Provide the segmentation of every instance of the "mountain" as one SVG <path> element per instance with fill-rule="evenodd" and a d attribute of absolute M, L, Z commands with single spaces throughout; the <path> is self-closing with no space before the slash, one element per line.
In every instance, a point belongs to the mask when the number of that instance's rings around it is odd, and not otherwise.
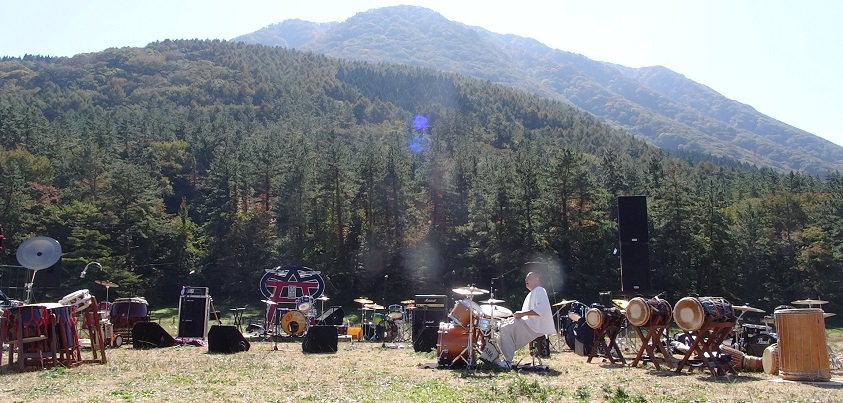
<path fill-rule="evenodd" d="M 661 66 L 634 68 L 589 59 L 581 55 L 551 48 L 533 39 L 512 35 L 504 35 L 452 21 L 429 9 L 413 6 L 394 6 L 362 12 L 340 23 L 311 23 L 299 20 L 288 20 L 233 39 L 242 42 L 295 48 L 347 59 L 404 64 L 434 68 L 468 75 L 511 86 L 574 105 L 653 144 L 669 150 L 700 152 L 782 171 L 795 170 L 822 175 L 830 171 L 843 170 L 843 147 L 760 113 L 748 105 L 726 98 L 714 90 Z"/>

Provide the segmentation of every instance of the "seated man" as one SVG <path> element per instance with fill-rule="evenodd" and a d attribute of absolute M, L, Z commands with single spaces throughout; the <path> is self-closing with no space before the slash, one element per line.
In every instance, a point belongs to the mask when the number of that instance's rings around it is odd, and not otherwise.
<path fill-rule="evenodd" d="M 498 365 L 509 370 L 516 350 L 526 345 L 538 337 L 556 332 L 551 308 L 546 290 L 540 286 L 541 280 L 539 272 L 529 272 L 525 277 L 526 288 L 530 290 L 522 305 L 522 309 L 513 314 L 514 320 L 503 325 L 500 330 L 498 342 L 503 358 Z"/>

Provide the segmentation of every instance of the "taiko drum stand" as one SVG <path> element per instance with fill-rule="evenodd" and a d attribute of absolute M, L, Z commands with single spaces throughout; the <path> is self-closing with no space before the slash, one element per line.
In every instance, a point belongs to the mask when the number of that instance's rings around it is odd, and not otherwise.
<path fill-rule="evenodd" d="M 617 336 L 620 332 L 620 322 L 614 321 L 613 319 L 612 323 L 605 324 L 599 328 L 594 330 L 593 345 L 587 361 L 589 364 L 601 349 L 604 352 L 605 356 L 610 362 L 612 364 L 616 364 L 616 359 L 612 356 L 613 351 L 618 354 L 618 359 L 621 363 L 626 364 L 625 360 L 616 341 Z M 609 344 L 605 343 L 608 338 Z"/>
<path fill-rule="evenodd" d="M 667 337 L 667 331 L 669 324 L 669 320 L 652 320 L 645 326 L 636 326 L 632 325 L 642 342 L 642 344 L 630 366 L 636 366 L 642 358 L 645 351 L 650 360 L 659 371 L 660 369 L 659 361 L 655 356 L 656 351 L 653 347 L 653 344 L 662 355 L 667 366 L 673 370 L 673 364 L 671 360 L 672 356 L 667 352 L 661 340 Z M 646 337 L 642 330 L 642 328 L 647 330 Z"/>
<path fill-rule="evenodd" d="M 691 346 L 677 366 L 675 371 L 679 373 L 685 365 L 689 365 L 690 356 L 695 353 L 700 357 L 703 363 L 709 370 L 712 376 L 718 376 L 719 371 L 737 374 L 732 366 L 730 361 L 720 362 L 719 357 L 720 345 L 731 333 L 737 319 L 732 319 L 722 322 L 713 322 L 712 317 L 707 317 L 699 330 L 693 331 L 683 330 L 688 340 L 692 341 Z"/>

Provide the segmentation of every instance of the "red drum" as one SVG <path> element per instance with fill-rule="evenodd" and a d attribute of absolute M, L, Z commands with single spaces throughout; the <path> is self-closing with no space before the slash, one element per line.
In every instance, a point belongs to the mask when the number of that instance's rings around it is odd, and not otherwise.
<path fill-rule="evenodd" d="M 639 297 L 634 297 L 628 303 L 625 312 L 625 314 L 630 324 L 640 327 L 647 326 L 651 323 L 655 325 L 664 325 L 668 323 L 672 316 L 672 309 L 670 305 L 666 300 L 657 298 L 650 299 L 646 299 Z"/>
<path fill-rule="evenodd" d="M 730 302 L 724 298 L 718 297 L 686 297 L 679 300 L 674 307 L 674 319 L 678 326 L 684 330 L 689 331 L 699 330 L 708 318 L 713 322 L 726 322 L 736 318 Z"/>
<path fill-rule="evenodd" d="M 59 304 L 41 304 L 47 307 L 49 313 L 55 316 L 55 326 L 57 339 L 56 344 L 59 349 L 75 348 L 79 346 L 79 339 L 77 331 L 77 322 L 75 309 L 71 306 Z M 91 306 L 89 301 L 88 306 Z"/>
<path fill-rule="evenodd" d="M 464 365 L 469 358 L 466 350 L 469 342 L 469 330 L 453 323 L 449 323 L 441 322 L 439 326 L 437 348 L 438 366 L 457 366 Z M 470 339 L 473 344 L 476 352 L 482 352 L 485 343 L 482 338 L 474 336 Z"/>
<path fill-rule="evenodd" d="M 36 341 L 40 338 L 45 344 L 50 334 L 50 313 L 46 306 L 40 305 L 20 305 L 22 306 L 10 307 L 3 312 L 6 319 L 5 325 L 3 331 L 6 335 L 6 341 L 12 341 L 17 340 L 19 329 L 21 338 L 26 342 L 23 345 L 24 349 L 24 353 L 38 352 L 43 346 L 35 345 L 40 343 L 26 343 L 27 340 Z"/>
<path fill-rule="evenodd" d="M 470 326 L 472 318 L 475 321 L 483 315 L 481 307 L 476 302 L 466 299 L 456 301 L 453 309 L 450 312 L 448 316 L 454 323 L 466 328 Z"/>
<path fill-rule="evenodd" d="M 807 308 L 805 309 L 787 309 L 774 311 L 775 320 L 778 331 L 778 343 L 779 371 L 781 378 L 788 380 L 805 381 L 830 381 L 830 368 L 827 349 L 824 318 L 822 309 L 816 308 Z"/>
<path fill-rule="evenodd" d="M 619 309 L 614 307 L 604 308 L 595 307 L 590 309 L 586 312 L 586 323 L 593 329 L 604 329 L 611 326 L 618 326 L 622 325 L 623 315 Z"/>
<path fill-rule="evenodd" d="M 149 310 L 147 301 L 143 298 L 136 297 L 134 298 L 118 298 L 112 303 L 109 320 L 113 325 L 115 335 L 119 335 L 126 341 L 131 341 L 132 329 L 136 323 L 149 321 Z"/>

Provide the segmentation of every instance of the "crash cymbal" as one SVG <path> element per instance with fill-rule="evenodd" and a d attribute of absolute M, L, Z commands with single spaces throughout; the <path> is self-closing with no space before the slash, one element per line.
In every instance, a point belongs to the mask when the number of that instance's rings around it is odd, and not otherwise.
<path fill-rule="evenodd" d="M 764 313 L 765 313 L 765 311 L 761 309 L 752 307 L 747 305 L 740 305 L 731 307 L 735 310 L 740 310 L 749 312 Z"/>
<path fill-rule="evenodd" d="M 272 301 L 267 299 L 268 300 L 260 300 L 263 302 L 268 305 L 276 305 L 276 302 Z"/>
<path fill-rule="evenodd" d="M 558 303 L 552 305 L 555 306 L 561 306 L 559 307 L 565 306 L 571 303 L 577 301 L 575 300 L 563 300 Z"/>
<path fill-rule="evenodd" d="M 369 308 L 373 310 L 380 310 L 385 309 L 385 307 L 381 305 L 375 304 L 369 304 L 364 306 L 365 308 Z"/>
<path fill-rule="evenodd" d="M 116 284 L 112 282 L 104 280 L 96 280 L 95 283 L 104 286 L 108 288 L 117 288 L 120 287 Z"/>
<path fill-rule="evenodd" d="M 318 299 L 316 300 L 326 301 L 330 299 L 329 297 L 323 295 L 321 296 L 315 299 Z"/>
<path fill-rule="evenodd" d="M 621 309 L 626 309 L 629 302 L 629 301 L 622 299 L 613 299 L 612 301 L 615 306 Z"/>
<path fill-rule="evenodd" d="M 494 299 L 490 299 L 483 301 L 479 301 L 485 304 L 496 304 L 505 302 L 504 300 Z"/>
<path fill-rule="evenodd" d="M 486 317 L 497 318 L 507 318 L 513 315 L 512 311 L 504 307 L 496 305 L 480 305 L 481 310 Z"/>
<path fill-rule="evenodd" d="M 455 293 L 463 295 L 479 295 L 489 293 L 489 291 L 485 290 L 472 286 L 465 286 L 467 287 L 462 287 L 451 290 Z"/>
<path fill-rule="evenodd" d="M 821 300 L 804 299 L 806 300 L 798 300 L 790 302 L 793 304 L 802 305 L 816 305 L 827 304 L 830 302 Z"/>
<path fill-rule="evenodd" d="M 404 305 L 408 305 L 415 304 L 415 300 L 409 299 L 408 300 L 404 300 L 400 302 L 400 303 Z"/>
<path fill-rule="evenodd" d="M 368 299 L 365 297 L 361 297 L 357 299 L 354 299 L 354 303 L 355 302 L 362 304 L 372 304 L 373 302 L 373 301 Z"/>
<path fill-rule="evenodd" d="M 823 315 L 824 319 L 825 318 L 831 317 L 836 315 L 836 313 L 824 312 Z"/>
<path fill-rule="evenodd" d="M 364 307 L 360 309 L 364 311 L 369 311 L 373 310 L 372 308 Z"/>

